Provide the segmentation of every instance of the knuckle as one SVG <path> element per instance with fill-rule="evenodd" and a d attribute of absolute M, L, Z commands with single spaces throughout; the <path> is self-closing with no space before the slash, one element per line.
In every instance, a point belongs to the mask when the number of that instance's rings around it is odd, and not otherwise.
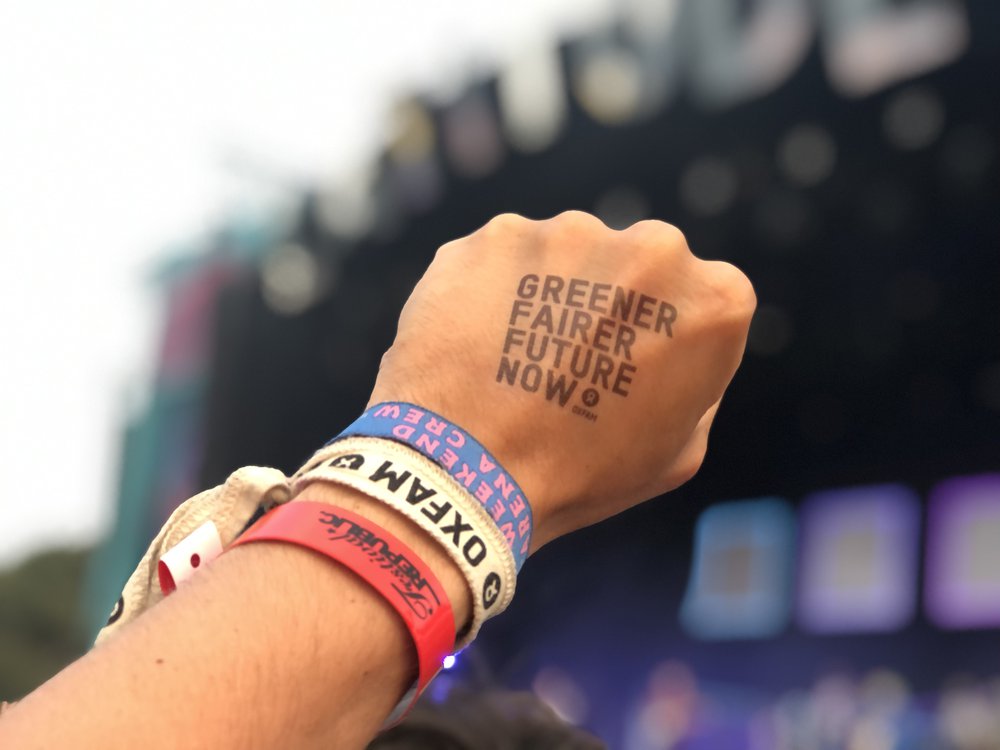
<path fill-rule="evenodd" d="M 468 242 L 472 244 L 484 243 L 491 244 L 500 243 L 505 244 L 513 237 L 528 235 L 537 222 L 515 213 L 502 213 L 496 215 L 474 232 L 458 242 Z"/>
<path fill-rule="evenodd" d="M 596 230 L 609 231 L 602 221 L 591 214 L 577 210 L 567 210 L 552 218 L 550 221 L 554 227 L 562 230 L 592 232 Z"/>
<path fill-rule="evenodd" d="M 640 244 L 664 251 L 681 251 L 685 253 L 690 253 L 686 236 L 677 226 L 656 219 L 648 219 L 637 222 L 623 232 Z"/>
<path fill-rule="evenodd" d="M 464 243 L 464 239 L 457 239 L 445 243 L 439 246 L 435 255 L 436 258 L 454 254 Z"/>
<path fill-rule="evenodd" d="M 490 232 L 503 232 L 522 229 L 534 222 L 518 214 L 509 212 L 499 214 L 495 216 L 487 222 L 483 229 Z"/>
<path fill-rule="evenodd" d="M 727 262 L 721 261 L 708 261 L 710 278 L 710 283 L 725 306 L 742 317 L 749 319 L 756 307 L 757 301 L 755 290 L 747 276 L 737 267 Z"/>

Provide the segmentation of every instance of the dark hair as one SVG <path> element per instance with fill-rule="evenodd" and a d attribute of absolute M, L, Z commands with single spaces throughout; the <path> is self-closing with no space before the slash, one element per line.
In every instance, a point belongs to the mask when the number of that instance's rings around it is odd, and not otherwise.
<path fill-rule="evenodd" d="M 531 693 L 495 690 L 477 691 L 456 687 L 442 704 L 422 700 L 402 723 L 380 735 L 368 746 L 368 750 L 605 750 L 607 746 L 594 736 L 562 721 L 554 712 Z"/>

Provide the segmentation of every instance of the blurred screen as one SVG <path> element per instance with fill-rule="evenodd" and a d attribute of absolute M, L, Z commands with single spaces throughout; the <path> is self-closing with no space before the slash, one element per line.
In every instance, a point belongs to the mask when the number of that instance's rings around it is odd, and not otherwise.
<path fill-rule="evenodd" d="M 748 638 L 773 636 L 782 630 L 788 619 L 795 531 L 794 518 L 786 503 L 775 499 L 718 504 L 705 512 L 699 519 L 695 533 L 695 549 L 690 582 L 681 607 L 681 618 L 687 629 L 697 638 Z"/>
<path fill-rule="evenodd" d="M 911 620 L 915 609 L 920 518 L 920 508 L 913 492 L 899 485 L 881 485 L 870 487 L 828 491 L 806 497 L 802 509 L 802 528 L 798 591 L 798 622 L 803 629 L 818 633 L 885 631 L 903 627 Z"/>
<path fill-rule="evenodd" d="M 928 553 L 926 568 L 926 596 L 929 617 L 939 626 L 949 628 L 1000 628 L 1000 473 L 948 480 L 935 487 L 931 496 Z"/>

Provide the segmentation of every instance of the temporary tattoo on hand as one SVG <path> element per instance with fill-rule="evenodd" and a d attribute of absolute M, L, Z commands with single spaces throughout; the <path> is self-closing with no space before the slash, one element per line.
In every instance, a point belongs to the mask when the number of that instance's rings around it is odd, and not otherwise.
<path fill-rule="evenodd" d="M 632 348 L 640 328 L 671 338 L 678 311 L 670 303 L 615 285 L 553 275 L 527 274 L 520 280 L 511 310 L 497 374 L 496 382 L 540 394 L 564 408 L 576 394 L 571 412 L 592 421 L 597 420 L 596 410 L 604 394 L 627 398 L 638 370 L 633 363 Z"/>

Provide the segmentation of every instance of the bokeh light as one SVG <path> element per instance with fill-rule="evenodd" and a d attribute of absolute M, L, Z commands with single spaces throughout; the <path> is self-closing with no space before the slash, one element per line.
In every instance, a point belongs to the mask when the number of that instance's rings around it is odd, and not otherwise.
<path fill-rule="evenodd" d="M 301 245 L 290 243 L 281 247 L 264 259 L 261 266 L 261 277 L 262 293 L 265 301 L 274 311 L 284 315 L 294 315 L 304 312 L 317 300 L 330 280 L 328 275 L 323 272 L 314 254 Z"/>
<path fill-rule="evenodd" d="M 778 165 L 785 176 L 791 183 L 805 187 L 816 185 L 827 179 L 833 171 L 836 161 L 836 146 L 830 133 L 824 127 L 814 124 L 802 124 L 791 129 L 780 142 L 778 149 Z"/>
<path fill-rule="evenodd" d="M 649 202 L 645 195 L 636 188 L 625 185 L 610 188 L 600 195 L 594 205 L 594 214 L 611 228 L 620 230 L 625 229 L 638 221 L 650 218 L 650 209 Z"/>
<path fill-rule="evenodd" d="M 682 174 L 680 184 L 680 198 L 687 211 L 698 217 L 713 217 L 722 214 L 730 207 L 736 196 L 738 187 L 738 178 L 735 170 L 731 163 L 723 158 L 712 156 L 704 156 L 690 163 Z"/>
<path fill-rule="evenodd" d="M 640 110 L 642 91 L 642 70 L 635 53 L 627 48 L 606 46 L 582 54 L 574 79 L 574 91 L 583 109 L 598 122 L 607 125 L 621 125 L 636 117 Z"/>
<path fill-rule="evenodd" d="M 569 673 L 559 667 L 551 666 L 540 669 L 532 682 L 532 691 L 562 719 L 572 724 L 581 724 L 586 720 L 589 707 L 586 695 L 580 686 Z"/>
<path fill-rule="evenodd" d="M 930 145 L 940 137 L 945 125 L 945 109 L 940 97 L 931 89 L 924 87 L 909 87 L 896 94 L 886 105 L 883 116 L 883 125 L 886 137 L 890 144 L 902 150 L 915 150 L 925 148 Z"/>
<path fill-rule="evenodd" d="M 560 61 L 555 50 L 548 44 L 526 43 L 498 77 L 498 95 L 501 106 L 504 133 L 514 148 L 529 153 L 543 150 L 555 141 L 567 115 L 566 90 Z"/>

